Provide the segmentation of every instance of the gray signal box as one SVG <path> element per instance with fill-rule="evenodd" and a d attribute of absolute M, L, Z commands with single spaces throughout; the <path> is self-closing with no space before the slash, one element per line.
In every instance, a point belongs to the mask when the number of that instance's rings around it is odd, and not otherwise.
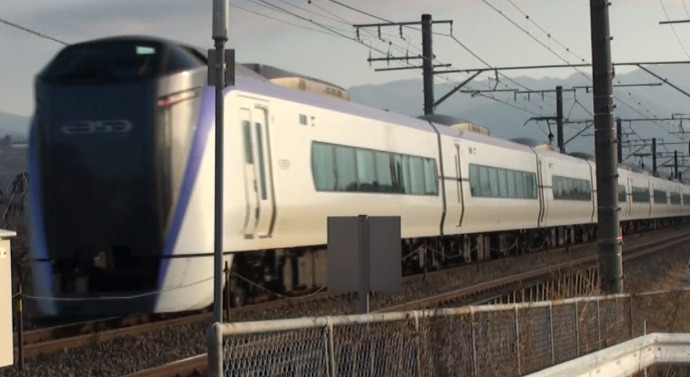
<path fill-rule="evenodd" d="M 361 303 L 363 312 L 368 312 L 368 293 L 372 291 L 383 292 L 400 292 L 402 288 L 401 245 L 401 217 L 376 217 L 361 215 L 356 217 L 328 217 L 327 274 L 328 279 L 327 283 L 328 291 L 337 292 L 359 292 L 360 300 L 367 300 Z"/>
<path fill-rule="evenodd" d="M 14 231 L 0 230 L 0 368 L 13 365 L 13 344 L 12 297 L 11 258 L 11 248 L 10 239 L 16 235 Z"/>

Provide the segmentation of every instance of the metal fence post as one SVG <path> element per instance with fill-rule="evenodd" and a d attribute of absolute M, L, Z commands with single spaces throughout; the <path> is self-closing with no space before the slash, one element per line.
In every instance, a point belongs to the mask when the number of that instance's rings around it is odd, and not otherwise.
<path fill-rule="evenodd" d="M 602 332 L 601 325 L 600 304 L 600 299 L 598 296 L 596 301 L 597 307 L 597 315 L 598 335 L 598 345 L 597 350 L 601 349 L 602 347 Z"/>
<path fill-rule="evenodd" d="M 552 360 L 552 364 L 550 365 L 555 365 L 555 351 L 554 340 L 553 319 L 553 303 L 551 300 L 549 303 L 549 316 L 550 332 L 551 352 Z"/>
<path fill-rule="evenodd" d="M 521 371 L 520 354 L 520 342 L 519 331 L 518 310 L 518 305 L 514 304 L 515 321 L 516 341 L 517 368 L 518 374 L 518 375 L 522 375 Z"/>
<path fill-rule="evenodd" d="M 17 319 L 18 323 L 17 327 L 18 333 L 18 340 L 17 338 L 18 346 L 18 362 L 20 370 L 24 370 L 25 363 L 24 356 L 24 341 L 23 326 L 24 328 L 23 319 L 23 291 L 22 286 L 20 283 L 18 288 L 17 303 Z"/>
<path fill-rule="evenodd" d="M 575 331 L 576 337 L 577 355 L 579 358 L 580 354 L 580 350 L 579 333 L 579 322 L 577 305 L 577 301 L 574 302 L 575 322 Z"/>
<path fill-rule="evenodd" d="M 418 319 L 419 312 L 415 310 L 414 312 L 413 310 L 414 318 L 415 331 L 417 335 L 417 349 L 416 356 L 418 375 L 420 376 L 424 375 L 422 373 L 421 352 L 422 346 L 420 345 L 421 341 L 421 335 L 419 331 L 419 317 Z"/>
<path fill-rule="evenodd" d="M 473 306 L 471 306 L 470 309 L 471 320 L 472 338 L 472 345 L 473 361 L 473 365 L 474 377 L 478 377 L 477 355 L 476 342 L 476 338 L 475 321 L 474 314 L 475 310 Z"/>
<path fill-rule="evenodd" d="M 223 337 L 219 323 L 213 323 L 207 330 L 208 362 L 208 377 L 219 377 L 223 376 L 223 360 L 222 343 Z"/>
<path fill-rule="evenodd" d="M 630 338 L 631 340 L 634 336 L 634 324 L 633 307 L 634 299 L 633 301 L 633 296 L 631 293 L 630 298 Z"/>
<path fill-rule="evenodd" d="M 334 342 L 333 337 L 334 339 L 334 334 L 332 320 L 328 319 L 327 331 L 328 333 L 328 347 L 330 359 L 331 377 L 337 377 L 336 363 L 335 360 Z"/>

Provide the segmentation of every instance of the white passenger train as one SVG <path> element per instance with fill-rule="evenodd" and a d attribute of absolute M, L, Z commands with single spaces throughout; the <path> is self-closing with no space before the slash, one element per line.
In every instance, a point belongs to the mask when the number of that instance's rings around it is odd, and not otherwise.
<path fill-rule="evenodd" d="M 597 221 L 595 167 L 591 160 L 560 154 L 545 148 L 493 138 L 480 128 L 441 116 L 411 118 L 349 102 L 344 88 L 259 65 L 238 65 L 235 85 L 225 89 L 223 249 L 235 275 L 227 285 L 237 306 L 264 288 L 284 292 L 300 287 L 320 286 L 326 282 L 325 252 L 327 216 L 386 215 L 402 217 L 403 252 L 401 260 L 407 272 L 428 265 L 473 261 L 594 239 Z M 213 303 L 214 88 L 206 86 L 206 58 L 196 50 L 171 41 L 145 37 L 117 37 L 66 46 L 36 78 L 36 109 L 30 141 L 31 201 L 30 251 L 35 295 L 45 298 L 37 301 L 44 317 L 72 315 L 107 315 L 140 312 L 170 312 L 200 309 Z M 682 221 L 690 212 L 690 187 L 641 172 L 620 169 L 620 203 L 624 230 L 653 228 Z"/>

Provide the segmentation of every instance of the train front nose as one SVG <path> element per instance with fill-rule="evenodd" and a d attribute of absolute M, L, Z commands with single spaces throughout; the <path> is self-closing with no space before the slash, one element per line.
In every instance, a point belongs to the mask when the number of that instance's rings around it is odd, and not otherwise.
<path fill-rule="evenodd" d="M 153 132 L 147 125 L 153 123 L 152 104 L 151 86 L 144 83 L 114 87 L 48 87 L 53 101 L 43 106 L 43 123 L 39 123 L 43 154 L 41 158 L 42 206 L 48 255 L 52 265 L 54 294 L 66 297 L 110 294 L 115 295 L 155 290 L 158 277 L 158 264 L 162 246 L 155 175 Z"/>
<path fill-rule="evenodd" d="M 205 64 L 203 56 L 186 47 L 154 38 L 136 37 L 116 37 L 70 45 L 61 51 L 36 78 L 36 113 L 33 121 L 30 154 L 32 217 L 30 248 L 35 291 L 51 298 L 52 305 L 43 305 L 41 311 L 47 315 L 110 315 L 152 311 L 156 304 L 162 259 L 171 257 L 168 252 L 164 257 L 168 219 L 177 197 L 191 139 L 199 112 L 198 88 L 206 83 Z"/>
<path fill-rule="evenodd" d="M 162 244 L 162 221 L 160 215 L 155 144 L 155 119 L 156 79 L 142 71 L 147 64 L 155 65 L 155 47 L 119 46 L 96 46 L 83 54 L 105 55 L 72 70 L 76 63 L 56 71 L 55 77 L 47 76 L 37 80 L 36 90 L 41 114 L 35 118 L 38 167 L 34 173 L 40 175 L 40 208 L 45 240 L 45 258 L 51 265 L 52 292 L 57 298 L 122 297 L 156 290 Z M 130 300 L 88 302 L 64 300 L 58 302 L 60 312 L 86 314 L 110 310 L 114 313 L 132 311 L 131 306 L 145 312 L 155 304 L 153 296 Z M 118 71 L 100 69 L 110 55 L 125 54 L 131 50 L 132 56 L 121 57 Z"/>

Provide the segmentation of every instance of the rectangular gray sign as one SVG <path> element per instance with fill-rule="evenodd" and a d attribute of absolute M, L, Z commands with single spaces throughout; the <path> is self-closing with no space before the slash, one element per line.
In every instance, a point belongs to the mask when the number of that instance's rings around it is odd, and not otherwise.
<path fill-rule="evenodd" d="M 388 292 L 398 292 L 402 290 L 401 247 L 401 222 L 400 217 L 370 217 L 366 216 L 366 234 L 360 234 L 359 217 L 328 217 L 328 237 L 327 262 L 328 290 L 335 292 L 357 292 L 359 288 L 361 263 L 360 262 L 360 251 L 361 237 L 367 237 L 369 242 L 364 245 L 368 263 L 369 271 L 369 291 Z"/>

